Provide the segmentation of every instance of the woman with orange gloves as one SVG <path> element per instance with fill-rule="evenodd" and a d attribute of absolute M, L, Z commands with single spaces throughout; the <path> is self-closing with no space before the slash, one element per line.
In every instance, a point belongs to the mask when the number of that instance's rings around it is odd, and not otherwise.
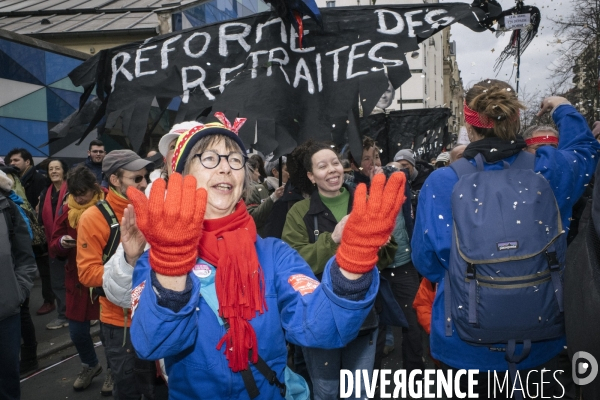
<path fill-rule="evenodd" d="M 396 215 L 404 199 L 397 196 L 405 182 L 404 174 L 394 175 L 386 185 L 384 175 L 374 180 L 368 201 L 365 186 L 359 186 L 355 196 L 354 209 L 347 221 L 338 251 L 327 264 L 321 283 L 316 280 L 310 268 L 296 252 L 280 240 L 258 238 L 254 223 L 241 199 L 247 180 L 245 146 L 236 133 L 243 121 L 237 120 L 232 126 L 222 114 L 216 113 L 222 123 L 200 124 L 179 138 L 173 159 L 174 173 L 170 178 L 166 198 L 164 181 L 156 180 L 149 199 L 132 189 L 127 194 L 134 204 L 126 210 L 122 224 L 122 241 L 128 263 L 136 264 L 133 280 L 131 335 L 135 349 L 142 358 L 151 359 L 165 358 L 169 382 L 170 397 L 180 399 L 215 398 L 281 398 L 286 396 L 286 363 L 287 353 L 285 340 L 303 346 L 329 348 L 342 347 L 356 337 L 359 328 L 373 304 L 379 284 L 378 272 L 374 269 L 379 248 L 387 242 L 396 219 L 381 217 Z M 301 384 L 296 398 L 307 398 L 306 390 Z M 149 251 L 142 253 L 145 238 L 151 246 Z M 288 385 L 288 396 L 296 389 Z"/>

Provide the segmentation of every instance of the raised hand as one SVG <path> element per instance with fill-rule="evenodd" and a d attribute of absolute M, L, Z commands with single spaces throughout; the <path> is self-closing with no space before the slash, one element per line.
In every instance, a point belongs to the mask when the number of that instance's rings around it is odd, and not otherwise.
<path fill-rule="evenodd" d="M 136 217 L 134 208 L 130 203 L 124 211 L 120 226 L 121 234 L 121 242 L 125 254 L 126 260 L 130 265 L 135 266 L 136 260 L 142 255 L 147 241 L 137 226 L 136 221 Z"/>
<path fill-rule="evenodd" d="M 132 202 L 135 210 L 136 224 L 150 245 L 150 265 L 157 273 L 168 276 L 179 276 L 186 275 L 194 266 L 197 256 L 197 246 L 202 233 L 202 227 L 206 208 L 207 194 L 205 189 L 196 189 L 196 180 L 193 176 L 189 175 L 184 178 L 177 173 L 170 175 L 168 190 L 165 198 L 166 182 L 162 179 L 155 180 L 148 200 L 142 192 L 130 187 L 127 192 L 128 197 Z"/>
<path fill-rule="evenodd" d="M 354 196 L 353 209 L 349 216 L 343 231 L 341 242 L 336 254 L 336 260 L 342 269 L 355 274 L 363 274 L 370 271 L 378 261 L 378 250 L 387 243 L 393 230 L 399 210 L 406 199 L 404 192 L 406 180 L 405 174 L 401 172 L 395 172 L 386 183 L 386 178 L 384 174 L 376 174 L 373 178 L 368 199 L 366 185 L 359 183 Z"/>

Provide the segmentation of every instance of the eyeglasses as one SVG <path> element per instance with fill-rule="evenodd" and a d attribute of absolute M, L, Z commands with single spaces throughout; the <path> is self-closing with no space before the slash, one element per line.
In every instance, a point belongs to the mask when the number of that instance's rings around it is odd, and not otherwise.
<path fill-rule="evenodd" d="M 219 164 L 222 158 L 226 159 L 231 169 L 235 170 L 239 170 L 243 168 L 246 163 L 247 157 L 242 154 L 238 152 L 233 152 L 227 155 L 221 155 L 213 151 L 206 151 L 197 155 L 193 156 L 198 158 L 203 166 L 208 169 L 212 169 L 216 168 Z"/>
<path fill-rule="evenodd" d="M 144 178 L 148 183 L 150 180 L 150 174 L 145 174 L 147 175 L 138 175 L 131 177 L 125 177 L 124 175 L 124 178 L 127 178 L 132 180 L 137 184 L 141 183 Z"/>

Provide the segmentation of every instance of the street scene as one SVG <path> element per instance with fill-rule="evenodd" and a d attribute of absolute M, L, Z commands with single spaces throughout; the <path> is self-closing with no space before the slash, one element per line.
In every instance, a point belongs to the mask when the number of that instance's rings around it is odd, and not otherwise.
<path fill-rule="evenodd" d="M 357 399 L 599 399 L 600 314 L 600 186 L 594 186 L 600 153 L 600 0 L 84 0 L 1 0 L 0 5 L 0 357 L 0 399 L 279 399 L 294 400 Z"/>

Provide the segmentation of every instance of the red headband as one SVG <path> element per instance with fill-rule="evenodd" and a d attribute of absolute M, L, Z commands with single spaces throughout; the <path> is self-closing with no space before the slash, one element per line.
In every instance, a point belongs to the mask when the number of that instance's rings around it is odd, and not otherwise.
<path fill-rule="evenodd" d="M 464 109 L 465 121 L 471 125 L 475 127 L 484 128 L 494 128 L 494 121 L 487 117 L 481 115 L 477 112 L 467 106 L 466 100 L 464 103 Z"/>
<path fill-rule="evenodd" d="M 554 136 L 550 136 L 546 135 L 547 136 L 539 136 L 530 138 L 525 140 L 525 143 L 529 146 L 535 145 L 538 144 L 546 144 L 551 145 L 553 144 L 558 145 L 559 140 L 558 139 L 558 138 Z"/>

